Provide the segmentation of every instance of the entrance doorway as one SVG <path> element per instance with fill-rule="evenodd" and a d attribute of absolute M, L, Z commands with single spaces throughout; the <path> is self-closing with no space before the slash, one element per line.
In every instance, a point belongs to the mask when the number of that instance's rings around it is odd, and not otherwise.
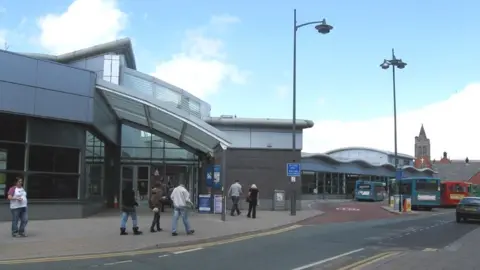
<path fill-rule="evenodd" d="M 135 196 L 138 203 L 139 203 L 139 207 L 145 208 L 146 206 L 148 209 L 148 203 L 150 195 L 150 186 L 151 188 L 150 179 L 150 166 L 146 165 L 123 165 L 121 171 L 121 188 L 122 190 L 130 185 L 135 192 Z M 121 194 L 120 203 L 123 199 Z"/>

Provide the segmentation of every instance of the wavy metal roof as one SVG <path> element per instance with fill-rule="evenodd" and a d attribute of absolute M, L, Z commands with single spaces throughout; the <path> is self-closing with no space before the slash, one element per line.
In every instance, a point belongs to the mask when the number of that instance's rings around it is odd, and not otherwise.
<path fill-rule="evenodd" d="M 376 168 L 383 167 L 393 171 L 395 171 L 395 166 L 390 163 L 386 163 L 378 165 L 373 164 L 367 161 L 358 159 L 350 160 L 340 160 L 333 157 L 327 154 L 308 154 L 302 153 L 302 158 L 312 158 L 320 160 L 331 163 L 340 164 L 356 164 L 369 168 Z M 402 169 L 407 171 L 414 172 L 424 172 L 428 171 L 432 173 L 436 173 L 435 171 L 429 168 L 425 168 L 419 169 L 412 166 L 403 166 Z"/>
<path fill-rule="evenodd" d="M 326 155 L 332 154 L 338 152 L 350 150 L 364 150 L 376 152 L 392 156 L 394 155 L 394 152 L 386 151 L 372 148 L 364 147 L 347 147 L 343 148 L 340 148 L 332 150 L 329 151 L 324 154 L 328 154 Z M 397 154 L 398 156 L 403 158 L 414 159 L 414 157 L 406 154 L 398 153 Z"/>

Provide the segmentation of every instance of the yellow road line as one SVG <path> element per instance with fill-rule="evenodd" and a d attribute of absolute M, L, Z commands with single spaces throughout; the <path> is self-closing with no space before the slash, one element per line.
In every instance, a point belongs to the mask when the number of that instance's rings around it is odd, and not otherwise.
<path fill-rule="evenodd" d="M 366 266 L 370 265 L 381 260 L 383 260 L 389 257 L 400 254 L 402 252 L 384 252 L 367 258 L 356 262 L 336 270 L 357 270 L 361 269 Z"/>
<path fill-rule="evenodd" d="M 103 253 L 87 255 L 78 255 L 64 256 L 23 259 L 5 260 L 0 260 L 0 265 L 26 264 L 33 263 L 40 263 L 53 262 L 68 261 L 79 260 L 98 259 L 131 256 L 161 253 L 171 253 L 184 250 L 205 248 L 220 245 L 242 241 L 254 238 L 278 234 L 290 231 L 302 227 L 301 225 L 293 225 L 288 227 L 271 231 L 251 234 L 230 239 L 216 241 L 198 244 L 195 244 L 177 247 L 154 249 L 133 251 L 123 252 Z"/>

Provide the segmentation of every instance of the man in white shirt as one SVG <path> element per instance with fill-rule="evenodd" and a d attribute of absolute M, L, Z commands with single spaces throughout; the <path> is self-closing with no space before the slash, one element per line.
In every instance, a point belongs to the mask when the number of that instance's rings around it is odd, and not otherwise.
<path fill-rule="evenodd" d="M 172 232 L 172 236 L 178 236 L 177 230 L 177 226 L 179 217 L 181 216 L 187 235 L 190 235 L 194 233 L 194 230 L 190 226 L 188 216 L 188 208 L 192 208 L 193 204 L 190 199 L 190 194 L 186 189 L 183 184 L 179 184 L 172 192 L 171 197 L 173 204 Z"/>
<path fill-rule="evenodd" d="M 237 213 L 237 215 L 240 215 L 241 213 L 238 206 L 240 198 L 243 192 L 242 190 L 242 186 L 240 185 L 239 180 L 236 180 L 234 184 L 232 184 L 228 192 L 228 195 L 231 197 L 233 205 L 232 206 L 231 212 L 231 216 L 234 216 L 235 210 Z"/>

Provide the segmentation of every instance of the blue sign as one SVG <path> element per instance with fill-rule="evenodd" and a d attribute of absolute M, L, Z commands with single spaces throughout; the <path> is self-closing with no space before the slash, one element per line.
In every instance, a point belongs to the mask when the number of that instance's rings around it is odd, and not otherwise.
<path fill-rule="evenodd" d="M 287 176 L 290 177 L 299 177 L 301 174 L 301 165 L 298 163 L 287 163 Z"/>
<path fill-rule="evenodd" d="M 221 184 L 220 178 L 221 166 L 219 165 L 210 165 L 212 166 L 207 166 L 205 172 L 206 170 L 206 185 L 207 187 L 211 187 L 216 189 L 220 189 L 222 185 Z"/>
<path fill-rule="evenodd" d="M 211 211 L 211 195 L 209 194 L 199 194 L 198 199 L 198 207 L 199 213 L 210 213 Z"/>
<path fill-rule="evenodd" d="M 401 180 L 403 177 L 403 171 L 402 169 L 398 169 L 396 170 L 395 179 L 397 180 Z"/>

